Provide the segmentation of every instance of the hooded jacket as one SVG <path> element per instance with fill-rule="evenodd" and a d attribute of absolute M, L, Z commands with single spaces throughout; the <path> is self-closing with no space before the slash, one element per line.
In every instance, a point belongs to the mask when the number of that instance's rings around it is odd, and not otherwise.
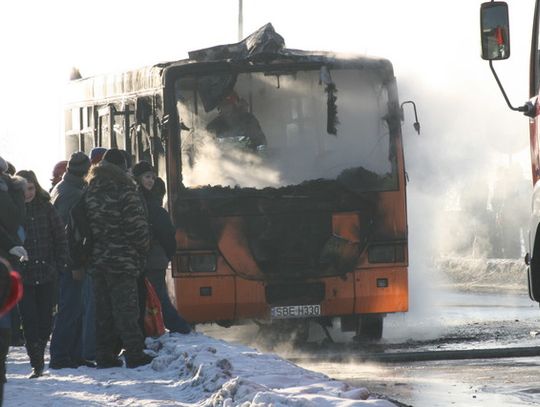
<path fill-rule="evenodd" d="M 144 204 L 133 179 L 119 167 L 103 160 L 101 163 L 91 169 L 87 178 L 88 184 L 85 200 L 94 243 L 90 263 L 90 272 L 95 273 L 103 272 L 138 276 L 144 267 L 144 263 L 150 244 L 148 220 L 144 208 Z"/>
<path fill-rule="evenodd" d="M 85 185 L 85 181 L 82 177 L 66 172 L 63 176 L 62 180 L 54 187 L 51 193 L 51 200 L 65 224 L 68 224 L 69 214 L 71 209 L 80 198 L 82 196 Z"/>

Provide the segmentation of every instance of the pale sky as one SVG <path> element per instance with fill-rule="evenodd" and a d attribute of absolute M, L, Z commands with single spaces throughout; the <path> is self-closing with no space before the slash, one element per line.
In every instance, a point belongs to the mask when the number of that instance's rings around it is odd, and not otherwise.
<path fill-rule="evenodd" d="M 527 146 L 527 119 L 507 108 L 487 65 L 480 57 L 479 32 L 479 0 L 436 1 L 418 0 L 336 0 L 332 1 L 298 0 L 244 0 L 244 36 L 268 22 L 285 38 L 286 47 L 293 48 L 330 50 L 385 57 L 393 62 L 401 99 L 417 101 L 423 136 L 417 137 L 412 131 L 412 113 L 408 113 L 403 127 L 410 171 L 419 162 L 429 160 L 454 148 L 475 152 L 481 162 L 494 146 L 499 151 L 517 151 Z M 237 0 L 166 1 L 116 0 L 71 1 L 3 0 L 0 4 L 0 29 L 1 45 L 0 86 L 3 96 L 0 100 L 0 155 L 15 164 L 18 169 L 35 169 L 46 188 L 54 162 L 64 157 L 61 135 L 63 86 L 71 66 L 78 66 L 84 76 L 105 72 L 114 72 L 164 61 L 186 58 L 189 50 L 237 41 Z M 533 0 L 510 1 L 512 58 L 495 64 L 514 106 L 522 104 L 528 97 L 528 63 Z"/>

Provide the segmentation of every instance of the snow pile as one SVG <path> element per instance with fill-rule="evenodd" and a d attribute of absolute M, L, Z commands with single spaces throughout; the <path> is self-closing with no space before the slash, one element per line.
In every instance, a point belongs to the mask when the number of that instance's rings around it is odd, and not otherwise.
<path fill-rule="evenodd" d="M 481 291 L 498 291 L 503 290 L 522 293 L 527 293 L 527 270 L 523 259 L 494 259 L 445 257 L 435 261 L 435 269 L 440 273 L 444 274 L 452 285 L 462 290 Z"/>
<path fill-rule="evenodd" d="M 147 338 L 147 348 L 157 356 L 150 365 L 135 369 L 117 368 L 100 370 L 84 367 L 77 369 L 48 370 L 42 378 L 31 380 L 26 378 L 30 370 L 29 364 L 23 348 L 11 348 L 8 360 L 8 382 L 5 387 L 5 406 L 24 406 L 104 406 L 218 406 L 229 407 L 233 406 L 252 407 L 272 406 L 276 407 L 363 406 L 388 407 L 395 405 L 387 400 L 372 398 L 366 388 L 354 388 L 342 382 L 334 380 L 322 374 L 303 369 L 273 354 L 265 354 L 248 347 L 229 343 L 197 333 L 188 335 L 166 334 L 156 339 Z"/>

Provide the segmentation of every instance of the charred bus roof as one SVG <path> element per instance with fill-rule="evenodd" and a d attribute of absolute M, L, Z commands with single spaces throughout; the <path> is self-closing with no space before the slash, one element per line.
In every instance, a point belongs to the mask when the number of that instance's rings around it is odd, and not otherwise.
<path fill-rule="evenodd" d="M 233 72 L 268 71 L 275 73 L 314 69 L 325 66 L 330 69 L 343 68 L 365 70 L 378 76 L 383 83 L 394 79 L 392 64 L 388 59 L 320 51 L 308 51 L 285 48 L 283 38 L 273 30 L 272 24 L 268 23 L 239 43 L 213 47 L 189 52 L 187 59 L 161 63 L 120 73 L 98 75 L 71 81 L 67 94 L 67 104 L 82 105 L 91 100 L 105 100 L 150 95 L 160 91 L 168 81 L 183 75 L 199 75 L 210 74 L 218 71 Z"/>

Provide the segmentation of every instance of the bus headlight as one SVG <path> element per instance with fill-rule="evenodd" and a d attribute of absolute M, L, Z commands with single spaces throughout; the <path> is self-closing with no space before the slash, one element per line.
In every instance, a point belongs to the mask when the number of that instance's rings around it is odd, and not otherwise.
<path fill-rule="evenodd" d="M 373 245 L 368 248 L 368 259 L 369 263 L 399 263 L 405 261 L 404 246 L 401 244 L 376 244 L 378 245 Z"/>
<path fill-rule="evenodd" d="M 217 267 L 217 260 L 215 254 L 191 254 L 189 257 L 189 271 L 194 272 L 215 272 Z"/>

